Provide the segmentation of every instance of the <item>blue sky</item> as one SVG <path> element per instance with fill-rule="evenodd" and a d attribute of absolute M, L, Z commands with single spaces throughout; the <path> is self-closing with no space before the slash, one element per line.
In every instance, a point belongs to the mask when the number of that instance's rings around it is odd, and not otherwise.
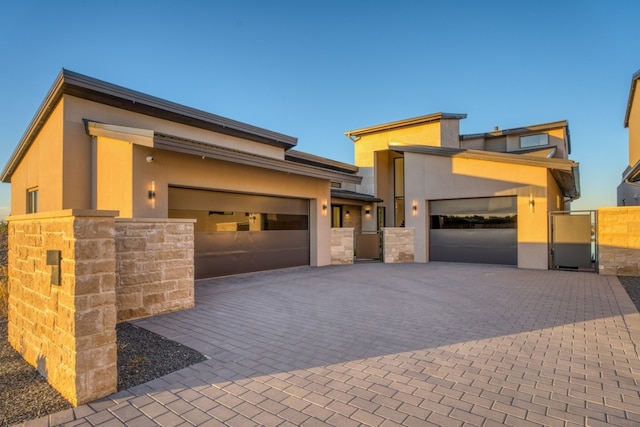
<path fill-rule="evenodd" d="M 640 37 L 640 1 L 394 1 L 151 1 L 24 1 L 5 2 L 0 11 L 0 163 L 4 166 L 60 70 L 64 68 L 199 109 L 297 137 L 299 150 L 352 164 L 354 146 L 342 133 L 348 130 L 440 111 L 469 114 L 461 123 L 461 133 L 474 133 L 568 119 L 572 138 L 572 159 L 580 163 L 582 198 L 572 205 L 575 210 L 615 205 L 616 188 L 627 162 L 627 130 L 622 126 L 632 74 L 640 68 L 638 44 Z M 0 215 L 9 213 L 9 184 L 0 184 Z"/>

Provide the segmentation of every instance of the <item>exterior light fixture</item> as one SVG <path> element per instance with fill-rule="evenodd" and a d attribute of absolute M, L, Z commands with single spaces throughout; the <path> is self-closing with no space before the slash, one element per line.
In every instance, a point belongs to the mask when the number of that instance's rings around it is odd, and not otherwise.
<path fill-rule="evenodd" d="M 533 214 L 535 211 L 535 201 L 532 194 L 530 194 L 529 203 L 530 210 Z"/>
<path fill-rule="evenodd" d="M 327 214 L 327 210 L 328 208 L 327 201 L 325 198 L 322 202 L 322 213 L 325 217 Z"/>
<path fill-rule="evenodd" d="M 370 215 L 370 209 L 365 209 L 365 215 Z"/>
<path fill-rule="evenodd" d="M 417 216 L 418 214 L 418 209 L 417 202 L 415 201 L 413 201 L 412 208 L 412 214 L 413 216 Z"/>
<path fill-rule="evenodd" d="M 345 216 L 348 217 L 350 216 L 350 211 L 348 210 L 346 210 L 346 212 Z"/>
<path fill-rule="evenodd" d="M 150 187 L 148 191 L 148 198 L 151 202 L 153 210 L 154 208 L 155 210 L 155 200 L 156 196 L 155 181 L 151 181 Z"/>

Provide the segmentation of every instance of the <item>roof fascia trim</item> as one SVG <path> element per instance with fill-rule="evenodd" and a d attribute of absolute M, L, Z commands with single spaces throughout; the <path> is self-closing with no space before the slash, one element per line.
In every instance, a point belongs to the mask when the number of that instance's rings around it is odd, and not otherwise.
<path fill-rule="evenodd" d="M 440 112 L 432 114 L 381 124 L 349 131 L 344 133 L 348 138 L 356 137 L 367 134 L 405 127 L 413 126 L 425 123 L 441 121 L 442 120 L 458 120 L 467 118 L 467 114 L 444 113 Z"/>
<path fill-rule="evenodd" d="M 481 133 L 460 135 L 460 140 L 465 140 L 483 138 L 496 138 L 511 135 L 523 134 L 540 131 L 557 129 L 564 127 L 568 128 L 568 121 L 565 120 L 545 123 L 528 126 Z"/>
<path fill-rule="evenodd" d="M 64 82 L 64 77 L 65 70 L 63 69 L 58 75 L 39 107 L 22 137 L 18 145 L 13 152 L 3 170 L 0 180 L 6 183 L 10 183 L 10 178 L 18 164 L 22 159 L 30 146 L 32 141 L 43 126 L 45 121 L 57 104 L 62 95 L 62 89 Z"/>
<path fill-rule="evenodd" d="M 341 162 L 292 149 L 285 152 L 285 159 L 289 157 L 293 159 L 299 159 L 300 161 L 294 160 L 290 160 L 299 163 L 324 165 L 331 169 L 332 169 L 348 173 L 357 173 L 360 167 L 350 164 Z"/>
<path fill-rule="evenodd" d="M 251 140 L 269 145 L 280 147 L 286 150 L 297 145 L 297 138 L 261 128 L 152 96 L 67 70 L 63 68 L 52 85 L 22 137 L 18 145 L 10 157 L 0 177 L 1 182 L 9 183 L 12 174 L 49 116 L 63 95 L 68 95 L 101 103 L 123 109 L 137 112 L 216 132 L 230 135 Z M 160 117 L 159 112 L 163 112 L 170 117 Z M 104 98 L 97 101 L 98 96 Z"/>
<path fill-rule="evenodd" d="M 400 146 L 389 145 L 389 149 L 393 151 L 414 153 L 418 154 L 433 155 L 449 157 L 456 157 L 516 164 L 547 168 L 551 169 L 568 170 L 579 164 L 571 160 L 549 158 L 549 159 L 519 154 L 500 153 L 475 150 L 432 147 Z"/>
<path fill-rule="evenodd" d="M 625 113 L 624 124 L 624 128 L 628 128 L 631 110 L 632 105 L 638 80 L 640 80 L 640 70 L 633 74 L 630 87 L 629 96 Z"/>

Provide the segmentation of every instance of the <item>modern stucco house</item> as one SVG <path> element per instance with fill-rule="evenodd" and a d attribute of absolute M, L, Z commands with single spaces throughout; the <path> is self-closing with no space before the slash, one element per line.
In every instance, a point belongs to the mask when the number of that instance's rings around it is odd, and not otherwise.
<path fill-rule="evenodd" d="M 11 215 L 74 209 L 85 209 L 118 211 L 121 218 L 195 218 L 195 278 L 301 265 L 323 266 L 330 263 L 330 214 L 331 182 L 343 182 L 350 186 L 361 182 L 356 167 L 295 151 L 296 138 L 180 105 L 63 69 L 54 83 L 2 173 L 2 181 L 11 183 Z"/>
<path fill-rule="evenodd" d="M 640 79 L 640 70 L 632 75 L 629 96 L 624 119 L 624 127 L 628 128 L 628 164 L 622 174 L 622 181 L 618 187 L 617 192 L 617 202 L 618 206 L 636 206 L 640 205 L 640 91 L 637 90 Z"/>
<path fill-rule="evenodd" d="M 550 266 L 548 212 L 568 210 L 568 202 L 579 197 L 578 164 L 568 159 L 571 147 L 567 121 L 473 134 L 460 135 L 460 122 L 466 114 L 437 113 L 345 132 L 354 145 L 355 166 L 294 150 L 296 138 L 187 107 L 63 69 L 2 172 L 2 181 L 12 183 L 11 215 L 78 209 L 117 211 L 120 218 L 195 218 L 195 278 L 207 277 L 302 265 L 321 266 L 331 264 L 331 228 L 350 227 L 359 232 L 377 233 L 383 227 L 403 227 L 414 230 L 413 261 L 426 262 L 434 260 L 510 264 L 525 268 L 546 269 Z M 374 240 L 366 240 L 356 251 L 375 254 L 379 247 Z"/>
<path fill-rule="evenodd" d="M 571 148 L 568 122 L 562 121 L 476 134 L 460 135 L 459 125 L 465 114 L 437 113 L 349 131 L 344 134 L 354 142 L 355 162 L 364 181 L 356 186 L 358 192 L 373 195 L 381 201 L 363 217 L 362 230 L 375 230 L 377 226 L 394 227 L 412 227 L 415 231 L 415 262 L 449 261 L 509 264 L 524 268 L 547 269 L 550 265 L 548 212 L 568 210 L 569 202 L 580 196 L 578 164 L 568 159 Z"/>

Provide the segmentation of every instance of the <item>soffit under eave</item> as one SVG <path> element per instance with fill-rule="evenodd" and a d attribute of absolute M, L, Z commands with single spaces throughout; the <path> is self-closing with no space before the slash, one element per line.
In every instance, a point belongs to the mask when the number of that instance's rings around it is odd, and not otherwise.
<path fill-rule="evenodd" d="M 576 199 L 580 197 L 579 181 L 579 177 L 577 175 L 577 171 L 567 171 L 555 169 L 551 169 L 550 172 L 552 176 L 558 185 L 564 197 L 566 197 L 572 200 Z"/>

